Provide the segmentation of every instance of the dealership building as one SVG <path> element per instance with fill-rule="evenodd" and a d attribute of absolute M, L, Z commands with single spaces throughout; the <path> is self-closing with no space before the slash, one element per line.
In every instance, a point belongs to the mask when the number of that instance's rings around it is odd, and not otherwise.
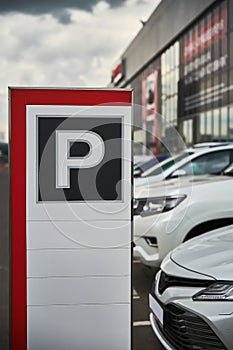
<path fill-rule="evenodd" d="M 186 144 L 190 145 L 194 143 L 214 141 L 233 140 L 233 0 L 192 0 L 162 0 L 134 39 L 122 54 L 112 71 L 111 86 L 116 87 L 133 88 L 135 103 L 138 107 L 134 119 L 134 142 L 147 147 L 138 147 L 137 152 L 160 154 L 166 151 L 166 139 L 175 135 L 174 130 L 177 130 Z"/>

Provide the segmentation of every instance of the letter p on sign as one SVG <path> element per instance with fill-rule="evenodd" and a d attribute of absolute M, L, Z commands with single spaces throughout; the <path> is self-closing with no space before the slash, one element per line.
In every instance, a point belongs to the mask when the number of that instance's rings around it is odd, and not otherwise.
<path fill-rule="evenodd" d="M 96 133 L 88 130 L 81 130 L 77 131 L 69 130 L 57 130 L 56 133 L 56 188 L 70 188 L 70 168 L 90 168 L 95 166 L 99 164 L 102 160 L 104 156 L 105 150 L 104 142 L 102 138 Z M 84 156 L 80 157 L 71 157 L 70 154 L 71 143 L 86 143 L 90 147 L 88 154 Z"/>

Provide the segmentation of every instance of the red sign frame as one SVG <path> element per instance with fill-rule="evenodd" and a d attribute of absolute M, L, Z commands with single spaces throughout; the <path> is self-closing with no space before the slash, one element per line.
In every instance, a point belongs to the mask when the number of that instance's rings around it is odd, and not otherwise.
<path fill-rule="evenodd" d="M 104 89 L 85 89 L 33 88 L 13 88 L 9 88 L 10 130 L 10 159 L 11 181 L 11 310 L 11 314 L 10 318 L 11 326 L 11 346 L 12 350 L 23 350 L 27 349 L 27 283 L 26 278 L 27 274 L 26 257 L 26 105 L 33 105 L 93 106 L 106 104 L 110 106 L 121 106 L 132 105 L 132 91 Z"/>

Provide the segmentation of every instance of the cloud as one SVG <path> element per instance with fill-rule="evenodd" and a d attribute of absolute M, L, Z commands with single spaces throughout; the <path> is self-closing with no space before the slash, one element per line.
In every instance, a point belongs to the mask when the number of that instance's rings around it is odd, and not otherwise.
<path fill-rule="evenodd" d="M 58 21 L 59 22 L 64 25 L 67 25 L 72 23 L 71 14 L 71 12 L 69 10 L 65 9 L 60 9 L 62 10 L 57 10 L 52 13 L 52 14 Z"/>
<path fill-rule="evenodd" d="M 156 5 L 150 0 L 144 0 L 138 4 L 136 0 L 126 0 L 122 6 L 114 7 L 110 6 L 110 2 L 102 1 L 96 2 L 91 11 L 76 9 L 65 9 L 36 16 L 22 12 L 4 14 L 0 12 L 1 27 L 0 36 L 1 47 L 0 64 L 0 130 L 6 129 L 8 109 L 7 96 L 8 86 L 40 86 L 47 87 L 51 86 L 66 87 L 106 87 L 110 81 L 112 68 L 117 60 L 141 27 L 140 19 L 150 14 Z"/>
<path fill-rule="evenodd" d="M 34 16 L 38 16 L 46 14 L 51 14 L 55 18 L 61 23 L 65 25 L 71 24 L 72 22 L 70 10 L 80 10 L 88 12 L 92 12 L 99 3 L 103 3 L 112 8 L 116 8 L 121 6 L 127 2 L 127 0 L 106 0 L 102 1 L 98 0 L 56 0 L 56 2 L 49 0 L 42 0 L 38 1 L 34 0 L 4 0 L 0 2 L 0 14 L 15 13 L 20 13 L 29 14 Z M 144 1 L 146 0 L 139 0 Z"/>
<path fill-rule="evenodd" d="M 65 9 L 78 9 L 90 12 L 93 8 L 100 0 L 55 0 L 57 1 L 42 0 L 38 1 L 34 0 L 2 0 L 0 3 L 0 13 L 19 12 L 27 14 L 38 15 L 49 13 L 56 13 Z M 115 8 L 122 5 L 127 0 L 105 0 L 111 7 Z"/>

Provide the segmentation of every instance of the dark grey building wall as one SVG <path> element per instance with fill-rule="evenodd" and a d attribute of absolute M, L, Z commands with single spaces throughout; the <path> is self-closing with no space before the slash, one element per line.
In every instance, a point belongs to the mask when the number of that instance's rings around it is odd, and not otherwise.
<path fill-rule="evenodd" d="M 168 45 L 170 41 L 180 33 L 211 4 L 215 2 L 215 0 L 162 0 L 162 1 L 152 14 L 144 26 L 122 55 L 122 59 L 126 59 L 126 74 L 124 80 L 120 85 L 123 86 L 151 59 Z"/>

